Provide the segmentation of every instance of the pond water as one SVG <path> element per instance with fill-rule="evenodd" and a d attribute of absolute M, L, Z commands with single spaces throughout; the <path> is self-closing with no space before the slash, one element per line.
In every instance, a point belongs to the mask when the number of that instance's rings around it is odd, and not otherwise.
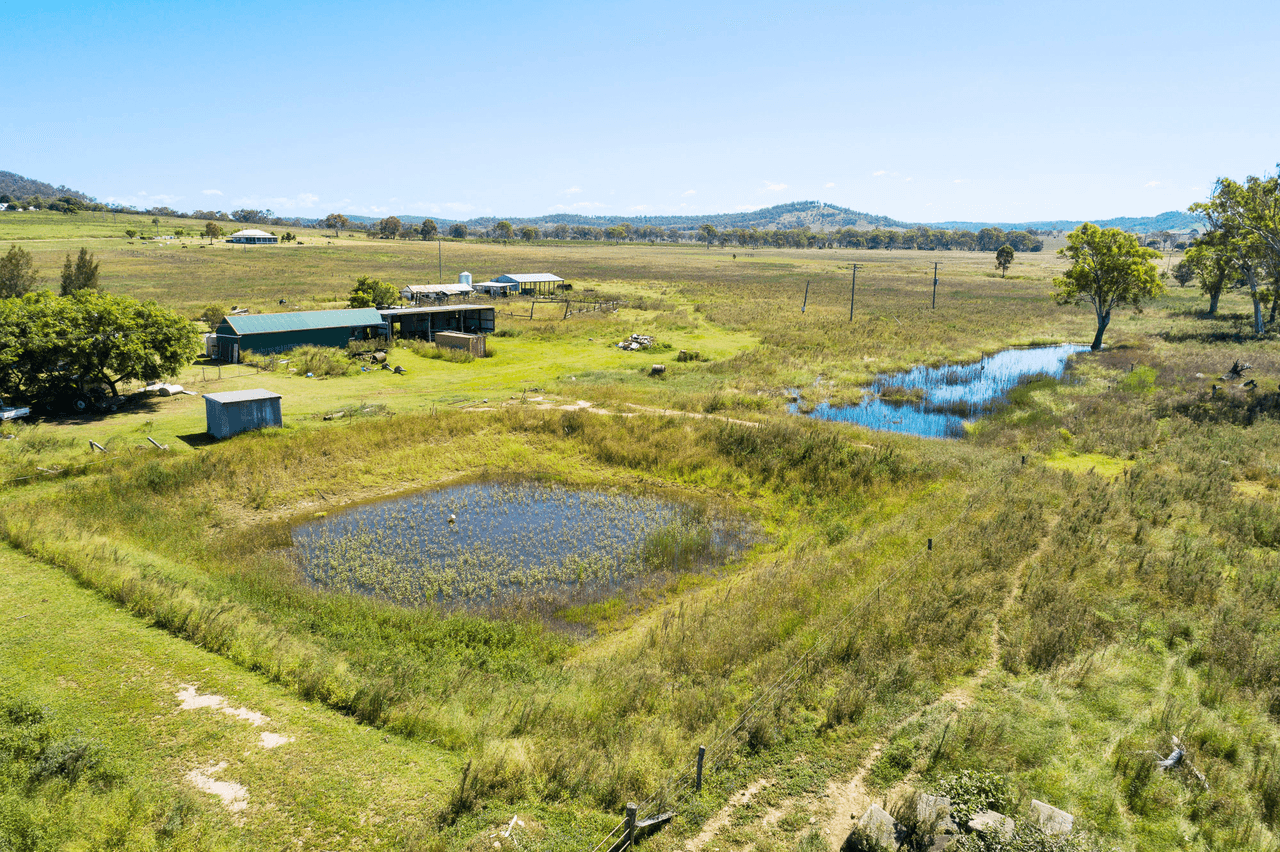
<path fill-rule="evenodd" d="M 1059 378 L 1065 373 L 1070 356 L 1090 349 L 1076 344 L 1055 345 L 1006 350 L 966 365 L 920 366 L 906 372 L 881 376 L 874 380 L 860 404 L 846 406 L 832 406 L 825 402 L 817 404 L 808 415 L 820 419 L 856 423 L 870 428 L 928 437 L 955 438 L 963 435 L 965 422 L 987 415 L 1003 404 L 1010 390 L 1026 379 L 1039 376 Z M 801 406 L 792 403 L 789 410 L 796 412 Z"/>
<path fill-rule="evenodd" d="M 594 600 L 619 588 L 669 575 L 719 565 L 746 547 L 749 535 L 743 523 L 713 515 L 709 509 L 648 495 L 571 488 L 528 481 L 488 481 L 453 486 L 360 506 L 302 523 L 293 529 L 294 554 L 306 579 L 319 587 L 374 596 L 405 605 L 501 605 L 537 599 L 564 602 Z"/>

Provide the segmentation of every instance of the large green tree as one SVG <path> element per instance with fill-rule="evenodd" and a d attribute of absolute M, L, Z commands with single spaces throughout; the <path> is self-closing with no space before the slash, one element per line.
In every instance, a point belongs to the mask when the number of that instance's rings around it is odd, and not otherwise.
<path fill-rule="evenodd" d="M 340 237 L 340 229 L 345 228 L 349 226 L 349 220 L 345 215 L 336 213 L 330 213 L 321 223 L 324 228 L 333 228 L 335 232 L 335 237 Z"/>
<path fill-rule="evenodd" d="M 718 236 L 718 231 L 715 226 L 709 223 L 705 223 L 700 226 L 699 230 L 709 249 L 712 243 Z"/>
<path fill-rule="evenodd" d="M 34 265 L 31 253 L 12 244 L 10 250 L 0 261 L 0 299 L 20 297 L 33 290 L 36 285 L 38 269 Z"/>
<path fill-rule="evenodd" d="M 468 228 L 466 224 L 459 222 L 450 226 L 449 233 L 449 237 L 456 239 L 466 239 L 468 235 Z"/>
<path fill-rule="evenodd" d="M 1114 308 L 1128 306 L 1140 311 L 1144 302 L 1162 293 L 1164 289 L 1152 260 L 1160 256 L 1158 252 L 1141 246 L 1134 235 L 1115 228 L 1102 229 L 1091 223 L 1085 223 L 1068 235 L 1068 245 L 1058 250 L 1058 255 L 1071 260 L 1071 266 L 1062 276 L 1054 280 L 1055 298 L 1061 304 L 1089 303 L 1094 307 L 1098 326 L 1090 349 L 1101 350 L 1103 337 Z"/>
<path fill-rule="evenodd" d="M 1240 271 L 1237 255 L 1223 231 L 1210 231 L 1187 250 L 1185 260 L 1178 266 L 1183 266 L 1199 279 L 1201 291 L 1210 299 L 1208 315 L 1213 317 L 1217 314 L 1220 297 L 1228 285 L 1234 282 Z"/>
<path fill-rule="evenodd" d="M 399 237 L 402 228 L 402 224 L 398 217 L 390 216 L 379 221 L 375 227 L 381 238 L 388 239 L 395 239 Z"/>
<path fill-rule="evenodd" d="M 349 297 L 349 308 L 364 308 L 395 304 L 400 299 L 400 292 L 392 285 L 368 276 L 360 276 Z"/>
<path fill-rule="evenodd" d="M 221 237 L 223 233 L 223 229 L 218 223 L 212 222 L 207 222 L 204 229 L 204 235 L 208 237 L 210 241 L 210 245 L 212 245 L 214 239 Z"/>
<path fill-rule="evenodd" d="M 1004 278 L 1007 271 L 1013 261 L 1015 253 L 1012 246 L 1005 244 L 998 249 L 996 253 L 996 267 L 1000 269 L 1002 273 L 1002 278 Z"/>
<path fill-rule="evenodd" d="M 61 288 L 60 295 L 65 296 L 81 290 L 96 290 L 100 288 L 99 275 L 99 265 L 87 249 L 82 247 L 74 264 L 68 252 L 61 275 Z"/>
<path fill-rule="evenodd" d="M 201 349 L 200 335 L 194 323 L 152 302 L 141 303 L 129 297 L 107 294 L 94 290 L 81 290 L 59 298 L 48 291 L 31 293 L 19 299 L 0 300 L 0 391 L 33 400 L 65 388 L 80 389 L 92 384 L 109 388 L 111 397 L 118 394 L 121 381 L 149 382 L 169 378 L 192 362 Z"/>
<path fill-rule="evenodd" d="M 1218 180 L 1213 194 L 1208 201 L 1191 205 L 1190 211 L 1203 215 L 1210 225 L 1210 233 L 1216 233 L 1225 249 L 1233 253 L 1248 286 L 1253 301 L 1255 333 L 1261 334 L 1266 330 L 1261 304 L 1269 297 L 1261 281 L 1280 281 L 1280 174 L 1262 178 L 1249 175 L 1243 184 L 1224 177 Z"/>
<path fill-rule="evenodd" d="M 437 223 L 431 219 L 424 219 L 418 230 L 422 240 L 429 240 L 436 239 L 439 232 Z"/>
<path fill-rule="evenodd" d="M 494 237 L 498 239 L 509 240 L 514 237 L 514 231 L 513 227 L 509 221 L 503 220 L 496 223 L 492 228 Z"/>

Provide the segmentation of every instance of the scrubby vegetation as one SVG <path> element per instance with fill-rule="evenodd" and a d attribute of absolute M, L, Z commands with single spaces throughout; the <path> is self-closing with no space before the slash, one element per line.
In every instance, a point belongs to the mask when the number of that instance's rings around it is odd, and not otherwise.
<path fill-rule="evenodd" d="M 401 347 L 387 354 L 409 374 L 343 369 L 328 376 L 295 350 L 278 369 L 241 380 L 287 390 L 286 427 L 191 451 L 125 450 L 154 428 L 194 432 L 193 415 L 155 409 L 97 425 L 112 453 L 85 469 L 83 432 L 61 423 L 11 427 L 0 460 L 13 475 L 58 463 L 71 473 L 8 488 L 0 521 L 3 539 L 156 627 L 280 686 L 282 696 L 349 716 L 438 765 L 443 794 L 421 798 L 405 848 L 490 848 L 512 813 L 536 824 L 541 848 L 592 848 L 615 826 L 627 801 L 678 811 L 676 823 L 645 846 L 678 849 L 749 783 L 770 780 L 749 804 L 729 808 L 713 843 L 721 849 L 815 849 L 839 846 L 817 829 L 830 783 L 860 775 L 868 796 L 883 796 L 904 780 L 929 790 L 971 779 L 956 799 L 992 801 L 983 773 L 998 773 L 1013 811 L 1035 797 L 1075 813 L 1085 848 L 1270 849 L 1277 833 L 1280 697 L 1280 469 L 1275 454 L 1280 353 L 1271 337 L 1223 335 L 1241 324 L 1226 295 L 1221 318 L 1199 319 L 1192 294 L 1178 287 L 1138 316 L 1114 320 L 1104 352 L 1080 357 L 1069 379 L 1024 382 L 1003 414 L 973 425 L 961 442 L 924 441 L 810 420 L 784 411 L 787 388 L 817 388 L 824 398 L 855 398 L 874 372 L 969 360 L 1008 345 L 1089 339 L 1093 319 L 1052 306 L 1050 253 L 1018 260 L 1023 279 L 990 278 L 990 256 L 960 266 L 932 312 L 907 252 L 859 278 L 855 323 L 848 322 L 847 253 L 827 252 L 802 318 L 795 256 L 777 251 L 737 259 L 681 248 L 458 246 L 468 267 L 501 250 L 633 299 L 622 312 L 563 318 L 553 305 L 530 321 L 528 301 L 496 357 L 462 364 L 417 358 Z M 713 572 L 676 570 L 593 600 L 446 608 L 315 589 L 287 556 L 292 522 L 364 499 L 498 474 L 626 492 L 658 487 L 718 502 L 762 531 L 757 545 Z M 315 250 L 329 282 L 359 265 L 388 280 L 420 250 L 407 242 L 377 264 L 364 243 Z M 638 330 L 707 359 L 677 363 L 670 353 L 621 353 L 613 344 Z M 1257 388 L 1211 387 L 1237 357 L 1252 363 Z M 235 255 L 229 276 L 258 274 L 281 257 Z M 700 744 L 709 746 L 704 790 L 694 796 L 687 771 Z M 1159 771 L 1177 736 L 1195 771 Z M 192 313 L 227 296 L 216 292 L 174 294 Z M 372 412 L 325 424 L 322 414 Z"/>

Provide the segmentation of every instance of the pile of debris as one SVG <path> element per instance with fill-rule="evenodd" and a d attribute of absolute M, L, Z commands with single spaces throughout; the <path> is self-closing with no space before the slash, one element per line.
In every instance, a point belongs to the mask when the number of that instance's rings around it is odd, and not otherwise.
<path fill-rule="evenodd" d="M 652 336 L 633 333 L 629 338 L 617 344 L 617 348 L 629 351 L 636 351 L 649 348 L 654 344 L 655 340 Z"/>

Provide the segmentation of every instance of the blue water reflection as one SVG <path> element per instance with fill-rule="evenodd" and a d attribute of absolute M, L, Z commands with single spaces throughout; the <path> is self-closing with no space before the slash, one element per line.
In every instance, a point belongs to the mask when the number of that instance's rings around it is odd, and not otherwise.
<path fill-rule="evenodd" d="M 832 406 L 827 403 L 819 403 L 809 415 L 819 419 L 856 423 L 873 429 L 911 434 L 926 437 L 955 438 L 964 435 L 964 423 L 989 414 L 1003 403 L 1009 391 L 1026 378 L 1036 376 L 1059 378 L 1064 374 L 1070 357 L 1090 347 L 1073 344 L 1005 350 L 970 364 L 914 368 L 907 372 L 879 377 L 871 384 L 863 401 L 853 406 Z M 798 411 L 798 404 L 791 404 L 790 411 Z"/>

